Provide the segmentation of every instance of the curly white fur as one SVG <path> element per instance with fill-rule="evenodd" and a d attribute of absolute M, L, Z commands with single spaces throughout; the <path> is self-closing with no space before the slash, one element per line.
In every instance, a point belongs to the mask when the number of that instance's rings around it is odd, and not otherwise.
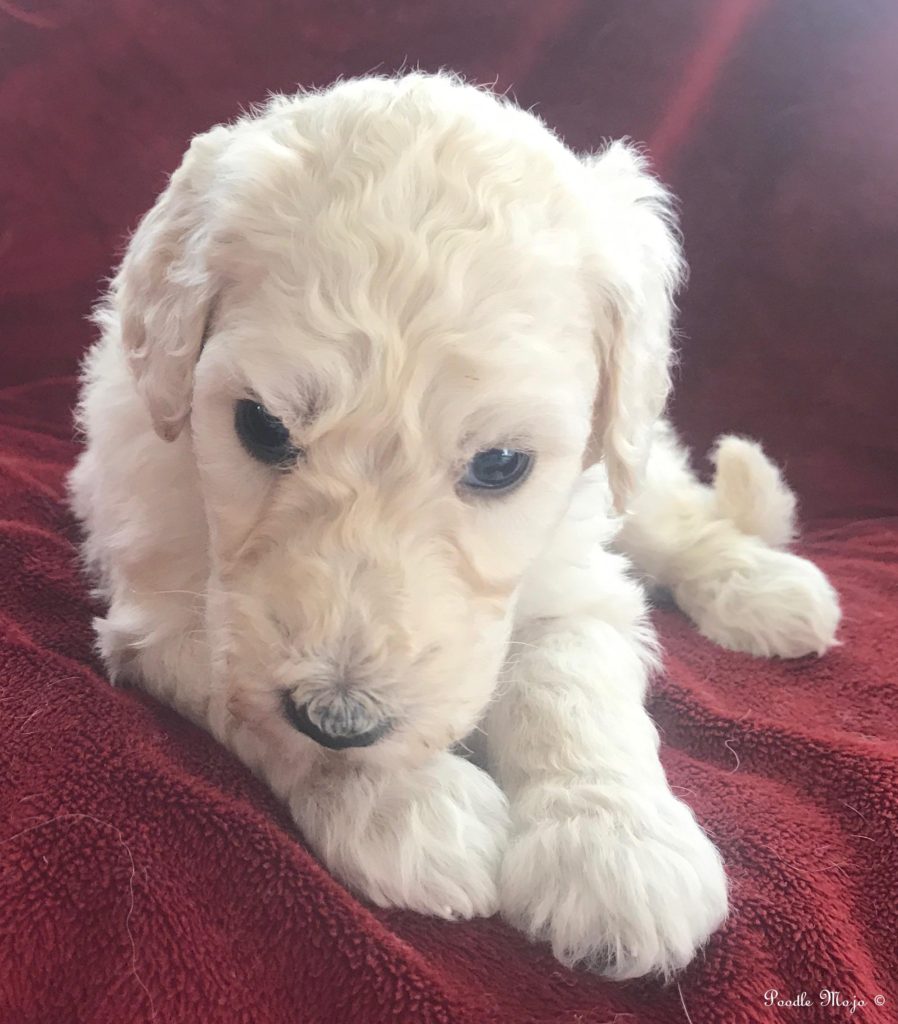
<path fill-rule="evenodd" d="M 642 704 L 657 652 L 642 588 L 629 571 L 625 551 L 645 578 L 669 588 L 707 636 L 737 650 L 786 656 L 824 651 L 835 639 L 837 598 L 816 567 L 780 549 L 792 535 L 794 500 L 776 470 L 752 442 L 726 438 L 718 449 L 715 487 L 698 484 L 661 414 L 667 397 L 672 298 L 682 268 L 667 195 L 633 148 L 617 142 L 593 157 L 578 159 L 533 116 L 449 75 L 347 81 L 323 92 L 275 98 L 265 108 L 195 139 L 179 171 L 137 230 L 97 320 L 102 336 L 87 359 L 79 418 L 88 443 L 71 477 L 72 502 L 86 529 L 85 551 L 109 608 L 96 630 L 112 679 L 136 681 L 209 728 L 284 798 L 308 841 L 335 873 L 372 901 L 454 918 L 500 911 L 568 963 L 586 962 L 618 977 L 670 972 L 686 964 L 726 914 L 726 879 L 719 855 L 687 807 L 672 794 L 657 757 L 658 735 Z M 369 708 L 388 708 L 396 727 L 364 750 L 325 751 L 283 715 L 279 695 L 319 698 L 337 687 L 365 690 Z M 282 420 L 305 457 L 288 473 L 252 461 L 234 434 L 234 404 L 250 396 Z M 500 498 L 474 497 L 456 484 L 472 454 L 498 445 L 534 452 L 535 468 L 521 488 Z M 449 751 L 481 723 L 491 774 Z"/>

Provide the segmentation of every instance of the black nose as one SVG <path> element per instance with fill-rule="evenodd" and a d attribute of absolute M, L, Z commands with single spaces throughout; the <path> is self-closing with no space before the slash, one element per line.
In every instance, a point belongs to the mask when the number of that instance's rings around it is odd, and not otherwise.
<path fill-rule="evenodd" d="M 295 703 L 290 691 L 281 692 L 281 704 L 284 715 L 293 727 L 319 744 L 327 748 L 337 750 L 349 748 L 370 746 L 385 736 L 392 729 L 392 721 L 387 717 L 378 703 L 366 695 L 357 696 L 339 692 L 320 694 L 300 704 Z"/>

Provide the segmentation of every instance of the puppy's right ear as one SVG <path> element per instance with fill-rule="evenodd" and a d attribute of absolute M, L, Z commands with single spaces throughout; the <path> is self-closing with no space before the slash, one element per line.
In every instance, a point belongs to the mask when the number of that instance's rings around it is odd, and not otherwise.
<path fill-rule="evenodd" d="M 166 441 L 177 438 L 189 416 L 193 386 L 193 370 L 201 350 L 207 317 L 218 286 L 207 260 L 210 240 L 209 189 L 217 159 L 231 130 L 220 126 L 194 139 L 179 168 L 174 172 L 166 189 L 137 227 L 112 285 L 110 302 L 119 319 L 121 338 L 137 387 L 148 407 L 155 430 Z"/>

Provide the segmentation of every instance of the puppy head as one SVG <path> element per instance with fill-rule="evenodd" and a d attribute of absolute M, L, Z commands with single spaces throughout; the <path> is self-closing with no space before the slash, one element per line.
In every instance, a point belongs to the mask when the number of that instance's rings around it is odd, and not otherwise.
<path fill-rule="evenodd" d="M 416 757 L 461 739 L 476 722 L 500 675 L 521 580 L 562 516 L 584 464 L 603 459 L 620 509 L 638 478 L 652 422 L 666 399 L 671 297 L 679 263 L 661 190 L 632 151 L 618 144 L 587 160 L 578 160 L 536 118 L 447 76 L 349 81 L 323 93 L 275 99 L 260 113 L 199 137 L 133 239 L 111 293 L 125 351 L 157 433 L 197 464 L 209 527 L 208 631 L 232 715 L 281 740 L 304 733 L 329 747 L 365 746 L 365 757 L 401 750 Z"/>

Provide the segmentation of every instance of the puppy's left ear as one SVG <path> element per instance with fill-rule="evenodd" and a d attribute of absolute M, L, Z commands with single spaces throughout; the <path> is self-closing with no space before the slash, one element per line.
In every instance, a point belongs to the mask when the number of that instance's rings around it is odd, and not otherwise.
<path fill-rule="evenodd" d="M 587 451 L 587 464 L 604 459 L 617 512 L 624 512 L 642 477 L 654 423 L 663 411 L 670 388 L 671 338 L 675 291 L 685 272 L 670 195 L 646 168 L 646 160 L 633 146 L 617 141 L 597 155 L 586 158 L 585 165 L 590 179 L 588 261 L 591 291 L 594 296 L 599 383 L 594 408 L 592 433 Z"/>

